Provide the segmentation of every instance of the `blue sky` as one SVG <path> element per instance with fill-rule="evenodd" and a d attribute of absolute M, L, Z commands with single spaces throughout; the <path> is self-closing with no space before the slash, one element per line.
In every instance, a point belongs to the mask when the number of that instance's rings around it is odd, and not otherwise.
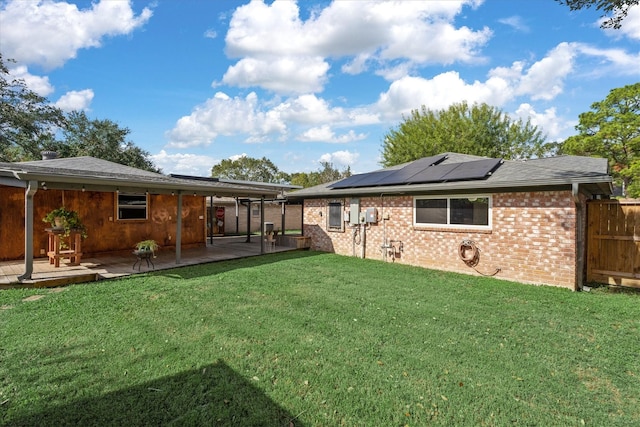
<path fill-rule="evenodd" d="M 60 1 L 0 0 L 0 49 L 4 59 L 14 58 L 10 73 L 25 80 L 31 88 L 65 110 L 84 110 L 92 118 L 111 120 L 131 130 L 129 140 L 151 153 L 153 162 L 165 172 L 208 176 L 214 163 L 239 156 L 266 157 L 287 173 L 317 171 L 321 160 L 360 173 L 378 169 L 384 135 L 412 110 L 422 107 L 441 110 L 456 102 L 483 102 L 498 107 L 515 119 L 529 119 L 554 142 L 574 134 L 579 114 L 588 111 L 592 103 L 604 99 L 610 90 L 640 81 L 640 7 L 633 7 L 620 30 L 601 30 L 598 11 L 572 11 L 553 0 L 521 1 L 496 0 L 371 2 L 361 1 L 300 1 L 255 2 L 184 0 L 124 1 Z"/>

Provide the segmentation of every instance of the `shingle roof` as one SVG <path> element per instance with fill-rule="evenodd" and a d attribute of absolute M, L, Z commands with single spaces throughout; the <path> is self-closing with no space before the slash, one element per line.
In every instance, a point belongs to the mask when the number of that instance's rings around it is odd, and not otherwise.
<path fill-rule="evenodd" d="M 410 183 L 385 186 L 376 185 L 357 188 L 330 188 L 336 181 L 290 193 L 289 198 L 294 199 L 321 197 L 337 197 L 354 195 L 404 193 L 417 193 L 467 191 L 486 191 L 497 190 L 506 191 L 567 186 L 581 183 L 586 190 L 594 194 L 610 195 L 612 179 L 607 172 L 607 159 L 576 156 L 560 156 L 558 157 L 529 160 L 506 160 L 489 175 L 483 179 L 464 180 L 449 182 Z M 446 165 L 471 162 L 488 158 L 484 157 L 454 153 L 442 153 L 448 157 L 440 165 Z M 402 165 L 397 165 L 386 170 L 395 170 L 410 165 L 413 161 Z"/>
<path fill-rule="evenodd" d="M 160 193 L 167 193 L 181 191 L 206 195 L 229 195 L 246 197 L 277 196 L 280 189 L 276 187 L 262 186 L 258 182 L 253 185 L 203 180 L 182 176 L 178 178 L 139 169 L 92 157 L 83 157 L 65 158 L 13 163 L 0 163 L 0 179 L 5 176 L 5 182 L 12 180 L 18 182 L 32 181 L 45 182 L 48 188 L 73 189 L 87 188 L 87 190 L 112 191 L 119 189 L 123 191 L 146 191 Z"/>

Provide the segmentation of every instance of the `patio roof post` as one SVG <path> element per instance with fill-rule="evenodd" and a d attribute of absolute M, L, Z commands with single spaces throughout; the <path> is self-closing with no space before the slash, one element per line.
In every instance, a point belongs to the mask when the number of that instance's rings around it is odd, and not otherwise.
<path fill-rule="evenodd" d="M 264 196 L 261 196 L 260 201 L 260 240 L 261 244 L 260 249 L 260 254 L 264 254 L 265 252 L 265 238 L 264 234 L 265 230 L 264 217 Z"/>
<path fill-rule="evenodd" d="M 246 239 L 245 243 L 250 243 L 251 229 L 251 201 L 248 197 L 247 202 L 247 222 Z"/>
<path fill-rule="evenodd" d="M 33 272 L 33 214 L 34 196 L 37 191 L 38 186 L 38 182 L 30 180 L 25 191 L 25 227 L 24 231 L 25 237 L 25 271 L 23 275 L 18 276 L 18 280 L 21 281 L 26 279 L 30 280 Z"/>
<path fill-rule="evenodd" d="M 239 205 L 238 198 L 236 195 L 235 200 L 235 233 L 238 234 L 239 232 Z"/>
<path fill-rule="evenodd" d="M 282 201 L 281 204 L 281 234 L 283 235 L 285 234 L 286 222 L 286 206 L 285 201 Z"/>
<path fill-rule="evenodd" d="M 176 233 L 176 264 L 181 264 L 181 257 L 182 223 L 182 191 L 177 191 L 177 210 Z"/>

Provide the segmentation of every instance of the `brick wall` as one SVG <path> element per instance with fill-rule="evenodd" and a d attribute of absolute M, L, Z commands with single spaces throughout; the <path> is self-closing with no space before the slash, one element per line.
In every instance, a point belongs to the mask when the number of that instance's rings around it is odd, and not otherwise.
<path fill-rule="evenodd" d="M 365 258 L 385 260 L 382 246 L 385 241 L 394 240 L 396 249 L 402 241 L 403 252 L 383 250 L 388 254 L 386 260 L 424 267 L 473 274 L 491 274 L 500 269 L 495 277 L 527 283 L 552 285 L 576 289 L 576 208 L 570 191 L 540 191 L 542 192 L 493 193 L 492 230 L 479 230 L 444 229 L 413 226 L 413 196 L 360 198 L 361 212 L 368 207 L 377 207 L 379 222 L 367 227 L 365 241 Z M 312 237 L 312 250 L 327 251 L 350 256 L 361 256 L 362 246 L 362 237 L 346 224 L 344 232 L 327 231 L 326 220 L 329 199 L 305 200 L 304 213 L 304 235 Z M 469 267 L 459 258 L 458 249 L 463 239 L 472 239 L 480 251 L 479 262 L 475 270 Z M 350 206 L 348 197 L 345 201 L 345 211 Z"/>

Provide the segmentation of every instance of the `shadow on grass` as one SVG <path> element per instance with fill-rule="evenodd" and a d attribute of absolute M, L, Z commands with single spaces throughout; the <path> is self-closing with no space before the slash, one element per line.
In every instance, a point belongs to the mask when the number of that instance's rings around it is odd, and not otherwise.
<path fill-rule="evenodd" d="M 220 360 L 212 364 L 173 376 L 162 378 L 130 388 L 109 393 L 100 397 L 76 400 L 65 405 L 52 407 L 10 420 L 5 420 L 7 426 L 44 426 L 77 425 L 88 426 L 165 425 L 170 424 L 174 425 L 257 426 L 304 426 L 293 415 L 274 402 L 250 382 L 246 380 Z"/>
<path fill-rule="evenodd" d="M 190 279 L 228 272 L 240 268 L 250 268 L 290 259 L 309 258 L 326 254 L 325 252 L 307 251 L 289 251 L 285 252 L 275 253 L 236 259 L 218 261 L 174 268 L 147 273 L 150 275 L 157 276 L 163 276 L 175 278 Z"/>

